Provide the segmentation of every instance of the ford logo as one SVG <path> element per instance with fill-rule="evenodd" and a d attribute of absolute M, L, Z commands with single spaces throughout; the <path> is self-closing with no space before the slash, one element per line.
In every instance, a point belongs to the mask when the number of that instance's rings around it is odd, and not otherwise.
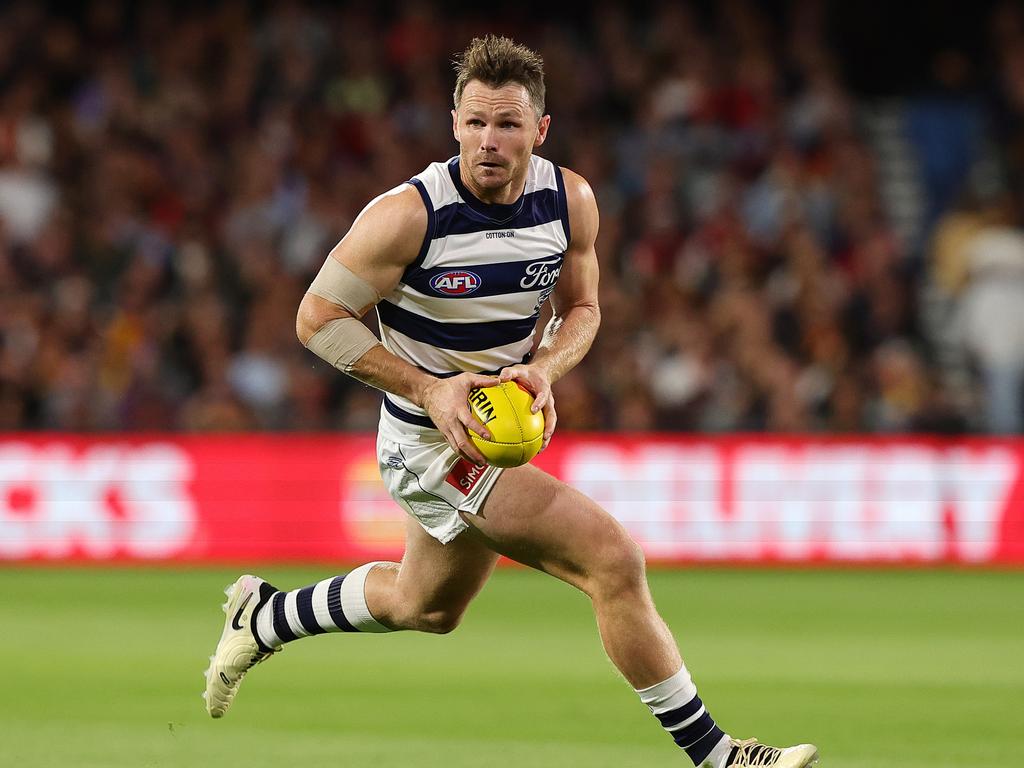
<path fill-rule="evenodd" d="M 481 284 L 481 278 L 475 273 L 463 270 L 455 270 L 439 274 L 430 280 L 430 287 L 435 291 L 446 295 L 459 296 L 470 294 L 477 290 Z"/>

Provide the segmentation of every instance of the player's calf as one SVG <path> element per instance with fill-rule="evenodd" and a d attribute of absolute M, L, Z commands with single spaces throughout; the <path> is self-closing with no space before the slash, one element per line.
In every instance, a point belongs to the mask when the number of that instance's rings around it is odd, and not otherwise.
<path fill-rule="evenodd" d="M 392 620 L 398 628 L 434 634 L 448 634 L 454 631 L 460 624 L 464 613 L 463 609 L 446 608 L 433 610 L 422 609 L 413 604 L 404 604 L 395 614 Z"/>

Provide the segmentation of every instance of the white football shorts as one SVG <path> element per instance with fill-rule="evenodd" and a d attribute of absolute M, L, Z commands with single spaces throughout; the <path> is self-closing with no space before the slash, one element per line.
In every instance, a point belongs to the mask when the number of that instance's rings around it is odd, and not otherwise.
<path fill-rule="evenodd" d="M 378 464 L 384 484 L 392 498 L 433 537 L 446 545 L 469 526 L 458 513 L 478 514 L 503 469 L 489 465 L 477 466 L 460 457 L 449 445 L 437 429 L 403 422 L 382 408 L 377 441 Z"/>

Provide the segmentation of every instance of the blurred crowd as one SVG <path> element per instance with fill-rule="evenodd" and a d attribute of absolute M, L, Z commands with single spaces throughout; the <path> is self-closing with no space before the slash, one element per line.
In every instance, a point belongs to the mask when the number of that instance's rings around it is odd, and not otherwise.
<path fill-rule="evenodd" d="M 898 231 L 883 199 L 879 154 L 831 48 L 827 4 L 795 0 L 770 17 L 753 0 L 729 0 L 696 10 L 668 1 L 639 12 L 611 3 L 597 6 L 587 18 L 546 20 L 524 13 L 462 19 L 415 0 L 379 10 L 372 4 L 231 1 L 207 5 L 93 0 L 71 18 L 26 1 L 0 8 L 0 429 L 125 430 L 372 429 L 380 395 L 331 369 L 301 347 L 294 334 L 295 307 L 327 253 L 370 198 L 457 150 L 450 133 L 451 59 L 476 34 L 501 31 L 529 44 L 545 57 L 552 130 L 541 154 L 588 177 L 600 200 L 603 326 L 589 357 L 555 387 L 562 429 L 864 432 L 1019 432 L 1024 380 L 1024 248 L 1020 193 L 1024 170 L 1024 13 L 1013 3 L 997 6 L 990 19 L 991 61 L 975 62 L 953 52 L 936 58 L 933 88 L 905 96 L 907 140 L 926 205 L 917 235 Z"/>

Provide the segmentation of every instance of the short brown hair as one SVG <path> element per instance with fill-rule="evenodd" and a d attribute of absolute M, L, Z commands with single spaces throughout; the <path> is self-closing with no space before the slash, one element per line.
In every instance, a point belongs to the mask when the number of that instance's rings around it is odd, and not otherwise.
<path fill-rule="evenodd" d="M 512 82 L 525 86 L 538 119 L 544 115 L 545 95 L 543 60 L 536 52 L 503 36 L 488 35 L 482 38 L 474 38 L 464 52 L 454 61 L 457 76 L 454 94 L 454 103 L 457 110 L 466 84 L 472 80 L 478 80 L 489 87 L 497 88 Z"/>

